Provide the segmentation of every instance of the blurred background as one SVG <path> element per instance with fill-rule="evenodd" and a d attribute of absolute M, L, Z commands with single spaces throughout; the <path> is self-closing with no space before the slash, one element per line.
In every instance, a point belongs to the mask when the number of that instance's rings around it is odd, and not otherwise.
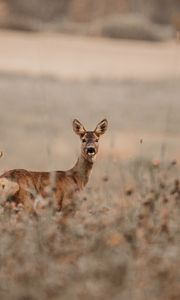
<path fill-rule="evenodd" d="M 98 122 L 106 116 L 109 121 L 109 130 L 106 136 L 102 138 L 100 160 L 106 158 L 116 160 L 127 161 L 137 158 L 156 160 L 166 160 L 180 159 L 179 142 L 180 114 L 180 44 L 179 40 L 180 24 L 180 0 L 98 0 L 0 0 L 0 109 L 0 147 L 4 152 L 4 156 L 1 160 L 1 171 L 11 168 L 48 169 L 60 169 L 72 167 L 79 151 L 79 142 L 72 130 L 72 121 L 74 117 L 81 120 L 87 129 L 93 130 Z"/>

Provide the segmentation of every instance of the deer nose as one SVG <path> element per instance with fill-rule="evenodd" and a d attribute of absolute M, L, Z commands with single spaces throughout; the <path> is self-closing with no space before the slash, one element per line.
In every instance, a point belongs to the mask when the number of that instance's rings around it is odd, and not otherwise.
<path fill-rule="evenodd" d="M 95 150 L 94 147 L 88 147 L 87 149 L 87 153 L 90 154 L 95 154 Z"/>

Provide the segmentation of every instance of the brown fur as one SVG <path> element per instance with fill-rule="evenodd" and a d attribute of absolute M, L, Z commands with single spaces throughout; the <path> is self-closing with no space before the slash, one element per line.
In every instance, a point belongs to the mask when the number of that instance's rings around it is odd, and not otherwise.
<path fill-rule="evenodd" d="M 56 209 L 60 210 L 64 208 L 69 205 L 70 200 L 74 198 L 75 194 L 84 188 L 87 183 L 93 166 L 94 160 L 98 151 L 98 142 L 100 135 L 106 131 L 107 125 L 107 120 L 104 120 L 99 123 L 94 131 L 86 131 L 82 124 L 77 120 L 73 120 L 73 128 L 76 134 L 80 136 L 82 143 L 81 155 L 79 157 L 74 167 L 67 171 L 41 172 L 37 172 L 29 171 L 21 169 L 16 169 L 5 172 L 4 174 L 0 176 L 0 182 L 6 179 L 9 184 L 11 182 L 16 183 L 16 189 L 14 193 L 15 194 L 11 193 L 11 199 L 17 206 L 19 203 L 23 204 L 26 211 L 31 212 L 34 210 L 34 203 L 38 194 L 43 198 L 47 197 L 51 194 L 55 200 Z M 88 151 L 94 152 L 90 154 Z M 19 188 L 17 190 L 17 184 Z"/>

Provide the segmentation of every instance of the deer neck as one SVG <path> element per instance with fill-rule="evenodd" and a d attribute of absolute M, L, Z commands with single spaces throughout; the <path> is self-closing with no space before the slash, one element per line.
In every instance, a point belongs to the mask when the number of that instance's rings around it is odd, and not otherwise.
<path fill-rule="evenodd" d="M 93 165 L 93 162 L 89 162 L 87 159 L 86 160 L 82 154 L 78 159 L 75 165 L 71 170 L 73 174 L 73 175 L 76 180 L 78 184 L 78 185 L 81 189 L 84 188 L 87 183 L 89 179 L 89 177 L 91 173 Z"/>

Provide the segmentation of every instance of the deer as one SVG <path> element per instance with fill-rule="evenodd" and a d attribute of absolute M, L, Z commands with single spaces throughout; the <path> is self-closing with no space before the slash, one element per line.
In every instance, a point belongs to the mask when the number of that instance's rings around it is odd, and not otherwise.
<path fill-rule="evenodd" d="M 25 211 L 33 213 L 36 212 L 36 203 L 37 195 L 44 199 L 50 195 L 50 191 L 53 199 L 56 211 L 63 211 L 70 205 L 77 194 L 84 189 L 88 182 L 94 163 L 96 159 L 99 147 L 99 138 L 106 132 L 108 125 L 108 121 L 105 119 L 98 123 L 96 127 L 93 131 L 87 131 L 80 121 L 74 118 L 73 125 L 73 131 L 80 137 L 81 143 L 81 150 L 75 165 L 70 169 L 66 171 L 40 172 L 42 171 L 31 171 L 23 169 L 15 169 L 7 171 L 0 176 L 0 186 L 4 186 L 4 189 L 8 190 L 7 185 L 12 186 L 11 191 L 8 195 L 6 201 L 10 201 L 17 206 L 20 204 L 24 206 Z"/>

